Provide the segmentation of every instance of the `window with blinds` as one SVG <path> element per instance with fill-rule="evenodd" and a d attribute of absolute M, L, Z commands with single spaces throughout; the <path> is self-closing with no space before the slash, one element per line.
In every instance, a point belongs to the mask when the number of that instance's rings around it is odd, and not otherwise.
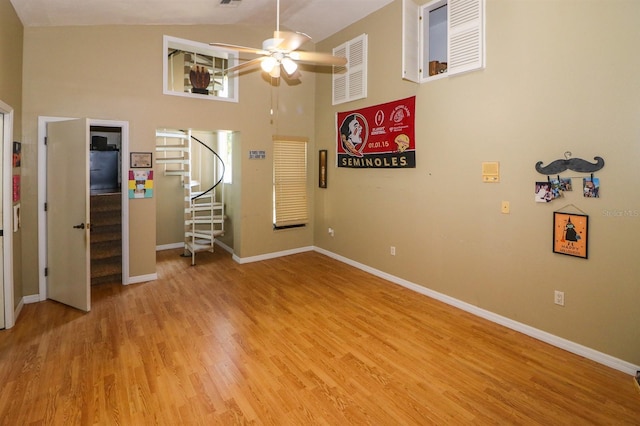
<path fill-rule="evenodd" d="M 280 137 L 274 137 L 274 151 L 273 158 L 274 164 L 273 197 L 274 205 L 273 218 L 274 228 L 279 229 L 300 226 L 304 226 L 308 221 L 307 180 L 307 139 Z"/>

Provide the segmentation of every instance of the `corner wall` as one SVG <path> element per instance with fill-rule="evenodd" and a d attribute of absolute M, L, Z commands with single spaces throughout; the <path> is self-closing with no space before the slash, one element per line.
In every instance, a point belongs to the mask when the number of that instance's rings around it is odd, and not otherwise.
<path fill-rule="evenodd" d="M 331 107 L 331 77 L 323 75 L 317 79 L 316 149 L 329 149 L 329 188 L 315 190 L 315 246 L 491 312 L 640 366 L 640 335 L 636 324 L 640 313 L 640 273 L 635 238 L 640 232 L 640 168 L 636 165 L 640 155 L 640 86 L 635 72 L 640 66 L 636 45 L 640 37 L 640 3 L 631 0 L 566 2 L 558 0 L 544 2 L 487 0 L 487 69 L 418 85 L 401 80 L 401 0 L 386 7 L 317 45 L 324 52 L 364 32 L 369 36 L 368 99 Z M 407 170 L 362 170 L 335 168 L 335 113 L 399 99 L 416 95 L 416 168 Z M 568 172 L 561 175 L 574 177 L 574 191 L 548 204 L 534 203 L 534 183 L 547 178 L 535 171 L 534 164 L 563 158 L 564 152 L 592 161 L 594 156 L 603 156 L 607 165 L 596 174 L 601 183 L 601 198 L 582 198 L 581 174 Z M 553 211 L 586 212 L 590 218 L 589 260 L 552 253 Z M 500 161 L 501 181 L 496 185 L 481 182 L 481 162 Z M 554 290 L 565 291 L 566 305 L 562 307 L 553 304 Z M 511 214 L 502 214 L 500 208 L 502 200 L 511 202 Z M 396 246 L 396 256 L 390 256 L 389 246 Z M 329 226 L 336 230 L 333 238 L 326 231 Z"/>
<path fill-rule="evenodd" d="M 23 227 L 32 230 L 25 242 L 25 252 L 37 253 L 37 177 L 36 156 L 38 116 L 60 116 L 129 121 L 130 151 L 154 152 L 156 128 L 190 128 L 204 131 L 222 129 L 238 132 L 237 165 L 234 158 L 234 173 L 242 174 L 234 182 L 243 188 L 234 192 L 234 205 L 242 209 L 233 211 L 232 227 L 243 232 L 235 232 L 234 250 L 237 256 L 246 257 L 312 245 L 312 226 L 304 228 L 297 232 L 277 233 L 272 230 L 271 187 L 272 183 L 271 134 L 289 134 L 314 138 L 314 95 L 315 79 L 313 73 L 304 73 L 303 84 L 290 86 L 285 83 L 277 90 L 272 88 L 257 70 L 244 72 L 240 78 L 239 103 L 220 102 L 163 95 L 162 88 L 163 34 L 206 43 L 217 42 L 259 46 L 273 31 L 270 27 L 261 28 L 240 26 L 94 26 L 90 27 L 29 27 L 25 29 L 24 75 L 29 84 L 24 86 L 24 141 L 34 147 L 27 160 L 32 166 L 23 182 L 31 188 L 22 207 L 30 212 Z M 163 194 L 158 190 L 152 199 L 130 200 L 130 273 L 132 277 L 155 274 L 156 222 L 156 203 Z M 25 263 L 25 294 L 38 293 L 37 257 L 32 255 Z M 248 150 L 266 150 L 267 160 L 256 162 L 248 159 Z M 272 122 L 270 113 L 272 99 L 278 99 L 279 121 Z"/>

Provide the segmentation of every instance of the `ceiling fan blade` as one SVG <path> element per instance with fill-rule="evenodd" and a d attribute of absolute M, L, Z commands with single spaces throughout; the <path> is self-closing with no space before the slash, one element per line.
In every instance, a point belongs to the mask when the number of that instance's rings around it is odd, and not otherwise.
<path fill-rule="evenodd" d="M 220 47 L 228 49 L 236 50 L 240 52 L 250 53 L 262 55 L 268 55 L 269 52 L 261 49 L 242 46 L 230 44 L 220 43 L 210 43 L 210 45 L 216 47 Z"/>
<path fill-rule="evenodd" d="M 327 65 L 344 66 L 347 62 L 347 58 L 335 56 L 327 53 L 317 52 L 297 51 L 291 53 L 290 56 L 293 59 L 297 61 L 322 65 Z"/>
<path fill-rule="evenodd" d="M 282 42 L 275 47 L 277 49 L 285 52 L 289 52 L 293 51 L 297 49 L 307 41 L 311 40 L 311 37 L 306 34 L 298 32 L 274 31 L 274 39 L 282 39 Z"/>
<path fill-rule="evenodd" d="M 257 58 L 241 63 L 228 68 L 224 71 L 227 73 L 238 71 L 242 69 L 257 65 L 259 65 L 263 58 Z"/>

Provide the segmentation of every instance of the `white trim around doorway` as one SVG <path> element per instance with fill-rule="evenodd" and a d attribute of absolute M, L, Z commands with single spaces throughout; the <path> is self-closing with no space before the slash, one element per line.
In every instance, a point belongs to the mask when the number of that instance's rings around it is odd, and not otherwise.
<path fill-rule="evenodd" d="M 38 230 L 39 276 L 39 301 L 47 300 L 47 280 L 45 274 L 47 255 L 47 242 L 46 215 L 44 209 L 46 198 L 46 179 L 47 173 L 46 166 L 47 162 L 45 138 L 47 133 L 46 129 L 47 123 L 51 122 L 72 120 L 76 118 L 62 117 L 40 116 L 38 120 Z M 129 206 L 128 193 L 124 187 L 128 177 L 128 169 L 129 147 L 129 124 L 125 121 L 119 121 L 95 119 L 89 119 L 89 126 L 119 127 L 122 129 L 121 140 L 121 161 L 122 192 L 122 282 L 125 286 L 130 283 L 129 270 Z"/>
<path fill-rule="evenodd" d="M 2 202 L 3 218 L 2 222 L 3 234 L 3 252 L 2 256 L 3 268 L 4 308 L 5 330 L 14 326 L 15 322 L 14 291 L 13 268 L 13 229 L 12 222 L 13 216 L 12 195 L 12 182 L 13 130 L 14 109 L 0 100 L 0 112 L 4 115 L 3 132 L 3 138 L 4 144 L 2 154 L 3 154 L 2 169 Z"/>

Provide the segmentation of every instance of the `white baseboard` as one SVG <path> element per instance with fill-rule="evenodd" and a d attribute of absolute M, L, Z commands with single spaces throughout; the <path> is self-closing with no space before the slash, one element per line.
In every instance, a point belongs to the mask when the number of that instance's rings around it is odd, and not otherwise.
<path fill-rule="evenodd" d="M 501 325 L 562 349 L 633 376 L 640 370 L 639 366 L 565 339 L 494 313 L 454 298 L 365 265 L 342 256 L 318 247 L 314 247 L 315 251 L 391 282 L 450 305 L 477 316 Z"/>
<path fill-rule="evenodd" d="M 140 275 L 142 276 L 129 277 L 128 285 L 129 284 L 141 283 L 143 282 L 154 281 L 158 279 L 157 273 L 152 273 L 154 274 Z"/>
<path fill-rule="evenodd" d="M 227 245 L 218 240 L 215 240 L 215 244 L 220 247 L 227 252 L 233 255 L 233 249 Z"/>
<path fill-rule="evenodd" d="M 156 246 L 156 251 L 161 251 L 179 248 L 184 248 L 184 242 L 178 242 L 180 243 L 175 243 L 160 245 Z"/>
<path fill-rule="evenodd" d="M 307 246 L 309 247 L 304 247 L 288 250 L 277 252 L 270 253 L 262 255 L 241 258 L 233 254 L 233 260 L 241 264 L 254 262 L 276 258 L 315 250 L 313 246 Z"/>
<path fill-rule="evenodd" d="M 24 296 L 22 300 L 23 303 L 24 301 L 24 304 L 28 304 L 35 303 L 42 301 L 39 294 L 34 294 L 32 295 Z"/>
<path fill-rule="evenodd" d="M 17 320 L 24 306 L 25 302 L 25 298 L 23 297 L 18 304 L 14 311 L 14 317 L 13 315 L 14 321 L 14 325 Z"/>

